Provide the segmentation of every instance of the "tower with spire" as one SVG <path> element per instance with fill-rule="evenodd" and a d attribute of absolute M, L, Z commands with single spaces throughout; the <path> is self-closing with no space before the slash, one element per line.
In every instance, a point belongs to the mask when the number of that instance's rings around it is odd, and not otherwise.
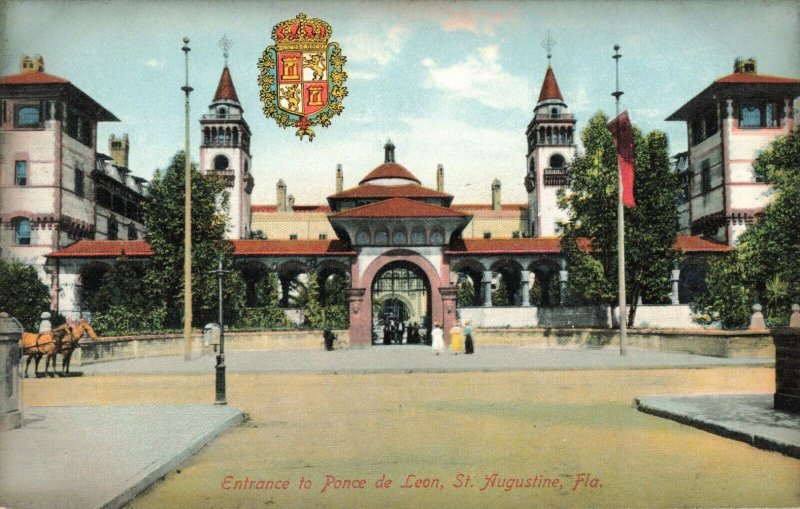
<path fill-rule="evenodd" d="M 526 130 L 527 144 L 527 166 L 525 185 L 528 193 L 529 217 L 529 235 L 537 237 L 559 235 L 558 222 L 566 218 L 564 211 L 559 208 L 557 202 L 557 190 L 567 185 L 568 179 L 568 165 L 577 152 L 574 138 L 576 121 L 574 115 L 570 114 L 561 92 L 550 63 L 554 42 L 549 34 L 543 45 L 547 49 L 548 66 L 534 111 L 534 115 Z"/>
<path fill-rule="evenodd" d="M 203 115 L 200 121 L 202 131 L 200 153 L 201 173 L 219 175 L 223 177 L 229 194 L 229 228 L 226 236 L 231 239 L 248 238 L 251 230 L 251 194 L 254 184 L 251 169 L 250 143 L 251 131 L 243 116 L 243 109 L 239 101 L 231 76 L 227 61 L 227 51 L 230 44 L 227 39 L 223 38 L 226 61 L 219 83 L 207 114 Z"/>

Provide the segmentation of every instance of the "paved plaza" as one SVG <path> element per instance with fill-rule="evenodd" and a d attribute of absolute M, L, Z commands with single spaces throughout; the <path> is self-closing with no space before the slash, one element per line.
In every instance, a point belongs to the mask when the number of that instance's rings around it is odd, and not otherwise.
<path fill-rule="evenodd" d="M 774 388 L 773 362 L 768 359 L 724 359 L 681 354 L 633 351 L 622 358 L 617 350 L 543 349 L 516 347 L 483 347 L 474 355 L 432 355 L 427 347 L 392 346 L 360 350 L 232 352 L 227 355 L 229 408 L 214 406 L 214 356 L 152 358 L 81 365 L 82 377 L 24 380 L 25 428 L 1 434 L 4 473 L 0 485 L 0 506 L 9 508 L 118 507 L 146 488 L 129 506 L 133 509 L 175 507 L 219 508 L 226 507 L 612 507 L 739 506 L 764 507 L 800 505 L 798 460 L 638 411 L 633 401 L 650 402 L 665 394 L 678 395 L 761 393 L 737 398 L 768 398 Z M 394 480 L 392 486 L 377 486 L 382 478 Z M 734 417 L 746 422 L 748 411 Z M 761 407 L 758 420 L 770 411 Z M 221 432 L 242 419 L 246 422 Z M 361 479 L 364 488 L 351 487 Z"/>

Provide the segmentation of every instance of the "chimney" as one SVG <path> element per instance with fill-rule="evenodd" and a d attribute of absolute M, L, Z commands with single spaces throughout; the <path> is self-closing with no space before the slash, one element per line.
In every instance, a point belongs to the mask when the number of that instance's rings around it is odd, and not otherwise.
<path fill-rule="evenodd" d="M 42 55 L 37 55 L 33 57 L 29 57 L 27 54 L 22 56 L 20 69 L 21 73 L 44 72 L 44 63 Z"/>
<path fill-rule="evenodd" d="M 287 211 L 292 212 L 295 204 L 295 200 L 294 196 L 290 194 L 288 197 L 288 202 Z"/>
<path fill-rule="evenodd" d="M 501 182 L 496 177 L 491 186 L 492 194 L 492 210 L 496 211 L 501 209 Z"/>
<path fill-rule="evenodd" d="M 279 179 L 276 186 L 277 190 L 277 212 L 287 212 L 287 197 L 286 192 L 287 190 L 286 185 L 282 179 Z"/>
<path fill-rule="evenodd" d="M 114 134 L 111 134 L 109 138 L 109 149 L 110 155 L 116 165 L 128 168 L 129 156 L 129 143 L 128 134 L 126 133 L 120 138 L 116 138 Z"/>
<path fill-rule="evenodd" d="M 440 192 L 444 192 L 444 169 L 442 164 L 438 164 L 437 169 L 437 191 Z"/>
<path fill-rule="evenodd" d="M 341 164 L 337 164 L 336 173 L 336 193 L 341 193 L 343 190 L 343 173 L 342 166 Z"/>
<path fill-rule="evenodd" d="M 394 155 L 395 146 L 390 138 L 384 146 L 385 152 L 385 163 L 395 162 L 395 153 Z"/>
<path fill-rule="evenodd" d="M 751 58 L 747 59 L 737 58 L 734 63 L 734 73 L 739 74 L 756 74 L 757 70 L 757 61 L 755 58 Z"/>

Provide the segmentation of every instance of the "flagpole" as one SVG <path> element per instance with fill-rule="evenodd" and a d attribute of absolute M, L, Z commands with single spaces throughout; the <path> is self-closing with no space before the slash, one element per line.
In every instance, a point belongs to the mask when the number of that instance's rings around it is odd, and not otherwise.
<path fill-rule="evenodd" d="M 617 223 L 618 235 L 618 280 L 619 310 L 618 315 L 620 334 L 620 355 L 625 356 L 627 352 L 627 309 L 625 285 L 624 224 L 623 187 L 621 166 L 618 163 L 618 219 Z M 615 68 L 616 90 L 611 95 L 615 97 L 616 107 L 616 116 L 619 117 L 620 113 L 620 96 L 624 94 L 619 89 L 619 60 L 622 56 L 619 52 L 620 46 L 616 43 L 614 46 L 615 53 L 612 58 L 615 60 Z"/>
<path fill-rule="evenodd" d="M 189 128 L 190 112 L 189 94 L 193 89 L 189 86 L 188 75 L 189 37 L 184 37 L 182 50 L 185 54 L 185 86 L 181 88 L 185 93 L 185 192 L 184 237 L 184 286 L 183 290 L 184 304 L 184 359 L 189 361 L 192 350 L 191 327 L 193 318 L 192 313 L 192 284 L 191 263 L 192 259 L 191 224 L 191 173 L 190 150 L 190 132 Z"/>

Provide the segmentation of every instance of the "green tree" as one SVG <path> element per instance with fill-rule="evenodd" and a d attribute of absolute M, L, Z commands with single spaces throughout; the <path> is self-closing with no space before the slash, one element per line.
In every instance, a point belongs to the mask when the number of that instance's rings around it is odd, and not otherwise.
<path fill-rule="evenodd" d="M 145 287 L 142 279 L 145 271 L 144 266 L 131 261 L 124 252 L 116 259 L 112 268 L 104 275 L 99 288 L 93 298 L 92 311 L 102 313 L 113 307 L 120 307 L 133 312 L 145 311 L 151 302 L 147 298 L 145 294 Z"/>
<path fill-rule="evenodd" d="M 279 279 L 275 272 L 262 272 L 258 272 L 259 278 L 254 282 L 256 295 L 255 296 L 256 306 L 244 309 L 237 325 L 239 328 L 254 329 L 267 329 L 286 328 L 292 325 L 279 305 L 278 291 L 279 287 Z"/>
<path fill-rule="evenodd" d="M 765 305 L 767 317 L 778 323 L 784 323 L 788 319 L 790 303 L 800 303 L 800 236 L 798 230 L 800 223 L 800 126 L 794 128 L 789 134 L 778 138 L 754 161 L 754 169 L 757 176 L 773 184 L 774 188 L 772 201 L 766 206 L 756 220 L 740 237 L 737 251 L 745 279 L 758 301 Z"/>
<path fill-rule="evenodd" d="M 457 305 L 460 307 L 471 306 L 475 306 L 475 289 L 473 285 L 472 280 L 469 276 L 460 276 L 457 285 L 458 290 L 457 295 Z"/>
<path fill-rule="evenodd" d="M 581 135 L 585 152 L 570 164 L 570 190 L 560 192 L 560 205 L 567 210 L 569 219 L 563 223 L 562 249 L 568 259 L 570 274 L 568 283 L 571 293 L 588 302 L 609 304 L 618 302 L 617 285 L 617 226 L 618 172 L 616 152 L 611 132 L 607 126 L 608 119 L 601 111 L 591 119 Z M 653 131 L 644 136 L 634 127 L 634 145 L 636 157 L 634 195 L 637 207 L 625 209 L 626 292 L 630 310 L 627 320 L 629 327 L 634 322 L 638 298 L 657 301 L 667 297 L 670 289 L 669 274 L 679 255 L 673 248 L 677 232 L 677 211 L 675 199 L 679 191 L 679 179 L 670 171 L 667 136 L 659 131 Z M 589 239 L 591 249 L 580 248 L 581 239 Z"/>
<path fill-rule="evenodd" d="M 31 266 L 12 260 L 0 259 L 0 311 L 5 312 L 19 321 L 27 331 L 38 331 L 42 313 L 50 310 L 50 297 L 47 286 L 40 281 L 35 269 Z"/>
<path fill-rule="evenodd" d="M 178 327 L 182 324 L 183 302 L 184 205 L 185 182 L 184 177 L 185 154 L 179 151 L 165 170 L 156 172 L 150 184 L 148 199 L 144 206 L 144 220 L 147 227 L 146 237 L 153 253 L 144 278 L 149 298 L 164 304 L 167 310 L 167 326 Z M 192 218 L 192 273 L 193 321 L 195 326 L 201 326 L 208 322 L 217 321 L 218 294 L 217 279 L 213 272 L 217 268 L 219 259 L 223 259 L 223 268 L 230 271 L 233 265 L 232 244 L 225 240 L 227 197 L 223 180 L 215 176 L 202 176 L 192 164 Z M 227 323 L 235 323 L 244 305 L 244 285 L 237 271 L 225 273 L 224 287 L 225 319 Z"/>
<path fill-rule="evenodd" d="M 510 303 L 507 286 L 503 277 L 500 277 L 499 281 L 496 288 L 492 293 L 492 306 L 506 306 L 510 305 Z"/>
<path fill-rule="evenodd" d="M 749 324 L 751 315 L 751 294 L 744 282 L 743 266 L 734 252 L 714 259 L 709 262 L 706 278 L 706 290 L 696 297 L 693 307 L 696 320 L 702 323 L 709 323 L 719 320 L 722 327 L 726 329 L 733 329 L 745 327 Z"/>

